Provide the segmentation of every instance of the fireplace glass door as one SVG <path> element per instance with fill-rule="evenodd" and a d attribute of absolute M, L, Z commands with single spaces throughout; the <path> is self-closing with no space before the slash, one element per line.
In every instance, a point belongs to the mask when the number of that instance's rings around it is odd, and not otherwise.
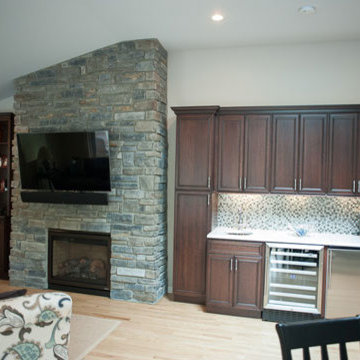
<path fill-rule="evenodd" d="M 62 286 L 57 289 L 64 289 L 68 286 L 71 291 L 73 287 L 83 289 L 94 289 L 109 291 L 109 280 L 110 234 L 71 231 L 57 230 L 49 230 L 49 284 L 52 289 L 55 285 Z"/>

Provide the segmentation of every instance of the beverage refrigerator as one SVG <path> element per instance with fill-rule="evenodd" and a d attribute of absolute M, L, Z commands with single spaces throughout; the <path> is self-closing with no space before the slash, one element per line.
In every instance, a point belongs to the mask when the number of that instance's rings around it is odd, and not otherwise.
<path fill-rule="evenodd" d="M 323 246 L 294 244 L 270 243 L 266 243 L 266 259 L 265 280 L 263 320 L 276 321 L 293 321 L 321 317 L 323 269 Z"/>

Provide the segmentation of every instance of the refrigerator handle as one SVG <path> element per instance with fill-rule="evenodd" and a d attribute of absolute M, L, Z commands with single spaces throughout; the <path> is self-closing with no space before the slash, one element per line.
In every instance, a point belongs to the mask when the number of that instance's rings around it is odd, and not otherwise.
<path fill-rule="evenodd" d="M 332 264 L 333 252 L 330 248 L 328 251 L 327 268 L 327 289 L 331 288 L 330 287 L 331 280 Z"/>

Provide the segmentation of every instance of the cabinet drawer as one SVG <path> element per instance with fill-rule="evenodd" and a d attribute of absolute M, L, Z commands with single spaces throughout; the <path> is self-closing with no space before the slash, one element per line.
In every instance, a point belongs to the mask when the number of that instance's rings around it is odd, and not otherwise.
<path fill-rule="evenodd" d="M 238 241 L 230 240 L 216 240 L 210 239 L 212 240 L 208 240 L 208 253 L 226 254 L 235 255 L 240 255 L 244 254 L 248 256 L 263 256 L 263 247 L 264 243 L 260 242 L 251 242 L 239 240 Z"/>

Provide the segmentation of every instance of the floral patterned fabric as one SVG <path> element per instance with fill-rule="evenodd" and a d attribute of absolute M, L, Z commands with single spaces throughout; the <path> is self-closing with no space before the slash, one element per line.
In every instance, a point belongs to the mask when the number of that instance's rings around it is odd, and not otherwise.
<path fill-rule="evenodd" d="M 61 293 L 50 293 L 36 294 L 10 299 L 0 301 L 0 360 L 28 360 L 47 359 L 68 360 L 68 348 L 70 332 L 70 323 L 72 304 L 72 300 L 68 295 Z"/>

